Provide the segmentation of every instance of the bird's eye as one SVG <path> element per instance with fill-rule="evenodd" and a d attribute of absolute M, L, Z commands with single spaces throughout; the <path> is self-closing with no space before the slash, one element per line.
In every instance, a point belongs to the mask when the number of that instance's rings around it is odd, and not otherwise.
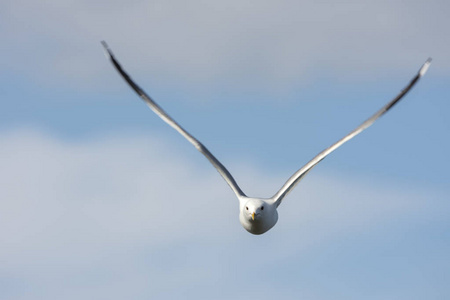
<path fill-rule="evenodd" d="M 246 210 L 248 210 L 248 206 L 247 205 Z"/>
<path fill-rule="evenodd" d="M 261 206 L 261 210 L 264 210 L 264 206 Z"/>

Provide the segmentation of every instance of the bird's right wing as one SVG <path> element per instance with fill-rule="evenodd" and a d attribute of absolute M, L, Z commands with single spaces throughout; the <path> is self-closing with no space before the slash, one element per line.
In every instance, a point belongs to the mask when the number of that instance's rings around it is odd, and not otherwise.
<path fill-rule="evenodd" d="M 272 198 L 277 207 L 283 199 L 299 182 L 311 169 L 328 155 L 346 142 L 354 137 L 370 126 L 380 117 L 395 105 L 418 81 L 426 72 L 431 62 L 431 58 L 429 58 L 420 69 L 416 76 L 411 81 L 397 96 L 364 122 L 347 135 L 320 153 L 290 177 L 286 183 L 282 187 Z"/>
<path fill-rule="evenodd" d="M 225 180 L 234 192 L 238 198 L 245 197 L 245 195 L 229 172 L 211 153 L 203 144 L 185 130 L 173 119 L 155 102 L 138 86 L 122 68 L 121 66 L 115 58 L 112 52 L 104 40 L 102 42 L 107 56 L 111 61 L 116 69 L 124 79 L 136 92 L 150 108 L 154 112 L 164 121 L 176 130 L 192 144 L 199 151 L 207 158 Z"/>

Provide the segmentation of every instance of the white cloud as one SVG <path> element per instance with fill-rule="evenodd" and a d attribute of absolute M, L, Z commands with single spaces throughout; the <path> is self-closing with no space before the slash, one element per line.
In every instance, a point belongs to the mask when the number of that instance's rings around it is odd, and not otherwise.
<path fill-rule="evenodd" d="M 403 74 L 417 68 L 429 56 L 435 57 L 436 72 L 446 74 L 450 63 L 446 55 L 450 49 L 450 43 L 445 37 L 450 24 L 446 14 L 448 3 L 444 1 L 414 1 L 407 4 L 401 1 L 356 1 L 343 3 L 308 1 L 232 1 L 223 2 L 185 1 L 134 1 L 124 4 L 117 2 L 47 0 L 38 2 L 28 1 L 2 1 L 2 38 L 8 42 L 2 53 L 2 64 L 14 70 L 32 75 L 42 81 L 54 82 L 60 79 L 68 80 L 75 86 L 93 84 L 87 78 L 112 73 L 109 66 L 102 58 L 99 40 L 106 39 L 132 73 L 145 74 L 157 85 L 167 85 L 165 79 L 196 89 L 206 89 L 218 80 L 230 88 L 240 88 L 244 85 L 273 92 L 309 84 L 325 77 L 349 78 L 353 81 L 359 78 L 379 78 L 391 74 Z"/>
<path fill-rule="evenodd" d="M 206 160 L 198 165 L 189 162 L 184 149 L 173 149 L 164 139 L 136 137 L 109 137 L 91 141 L 65 142 L 36 131 L 22 130 L 1 134 L 0 197 L 0 275 L 21 288 L 10 288 L 11 299 L 51 298 L 60 297 L 67 299 L 96 299 L 100 298 L 121 299 L 128 295 L 138 299 L 155 295 L 159 298 L 184 295 L 188 298 L 206 297 L 219 289 L 224 300 L 250 294 L 249 290 L 241 292 L 235 283 L 254 272 L 260 272 L 261 276 L 269 276 L 263 272 L 278 264 L 284 265 L 294 257 L 299 261 L 312 257 L 315 251 L 326 247 L 335 240 L 349 236 L 368 235 L 399 223 L 435 218 L 436 207 L 430 207 L 430 201 L 446 211 L 450 208 L 438 199 L 437 193 L 415 187 L 408 191 L 374 182 L 365 183 L 361 180 L 330 177 L 326 178 L 309 175 L 285 201 L 280 208 L 280 220 L 276 227 L 264 236 L 252 236 L 241 228 L 238 221 L 238 205 L 232 192 Z M 262 174 L 261 169 L 244 165 L 235 168 L 245 190 L 273 191 L 286 179 Z M 264 299 L 279 292 L 276 288 L 252 293 Z M 320 298 L 320 291 L 313 289 L 305 292 Z M 221 281 L 229 287 L 221 288 Z"/>

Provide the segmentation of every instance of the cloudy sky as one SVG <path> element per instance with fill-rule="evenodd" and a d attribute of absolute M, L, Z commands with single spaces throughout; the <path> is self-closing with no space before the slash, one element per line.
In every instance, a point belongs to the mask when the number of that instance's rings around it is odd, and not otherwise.
<path fill-rule="evenodd" d="M 0 265 L 0 299 L 275 299 L 446 299 L 450 291 L 450 223 L 449 150 L 450 40 L 448 36 L 450 3 L 446 1 L 184 1 L 142 1 L 4 0 L 0 2 Z M 434 58 L 428 73 L 400 104 L 362 134 L 337 150 L 310 172 L 279 208 L 280 222 L 263 236 L 252 236 L 238 222 L 238 203 L 233 193 L 211 165 L 191 145 L 153 114 L 121 79 L 103 54 L 100 40 L 107 41 L 126 70 L 167 111 L 211 150 L 226 165 L 248 196 L 271 197 L 290 175 L 323 149 L 346 134 L 393 97 L 408 83 L 428 57 Z"/>

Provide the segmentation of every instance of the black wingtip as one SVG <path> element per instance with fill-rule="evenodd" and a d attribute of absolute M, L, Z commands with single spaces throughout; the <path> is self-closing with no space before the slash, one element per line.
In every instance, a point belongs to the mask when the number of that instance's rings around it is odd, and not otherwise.
<path fill-rule="evenodd" d="M 114 58 L 113 57 L 113 54 L 111 50 L 106 42 L 107 41 L 102 40 L 101 43 L 104 48 L 105 54 L 106 57 L 110 59 Z"/>

